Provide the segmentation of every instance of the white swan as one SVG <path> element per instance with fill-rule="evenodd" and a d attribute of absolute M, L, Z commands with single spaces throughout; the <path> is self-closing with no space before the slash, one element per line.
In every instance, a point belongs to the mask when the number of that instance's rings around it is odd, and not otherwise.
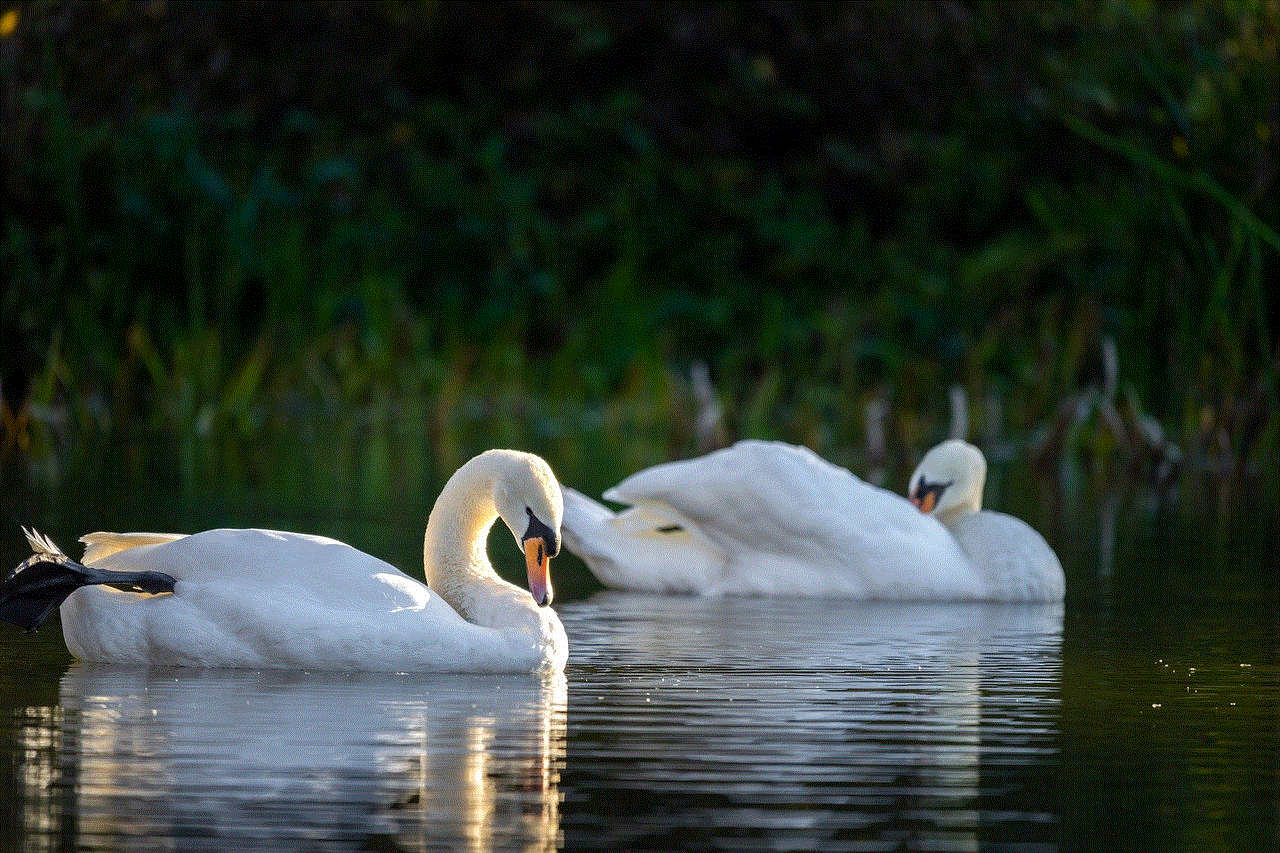
<path fill-rule="evenodd" d="M 978 512 L 986 467 L 980 451 L 962 442 L 946 442 L 928 453 L 911 479 L 913 494 L 920 492 L 920 509 L 895 494 L 866 483 L 806 449 L 780 443 L 745 441 L 703 457 L 655 466 L 635 474 L 604 494 L 607 499 L 632 506 L 617 514 L 574 490 L 565 487 L 564 542 L 607 586 L 634 591 L 925 600 L 1055 601 L 1064 597 L 1063 573 L 1056 557 L 1040 535 L 1019 520 L 998 513 Z"/>
<path fill-rule="evenodd" d="M 427 587 L 383 561 L 329 538 L 265 530 L 213 530 L 192 535 L 93 533 L 82 538 L 87 545 L 83 566 L 68 559 L 47 539 L 33 531 L 27 534 L 36 553 L 0 584 L 0 617 L 32 631 L 61 602 L 61 620 L 67 647 L 76 658 L 88 661 L 199 666 L 341 670 L 509 672 L 564 668 L 568 644 L 560 621 L 550 607 L 549 559 L 557 553 L 563 505 L 559 486 L 549 466 L 536 455 L 492 449 L 465 463 L 447 482 L 430 514 L 423 547 Z M 500 517 L 525 553 L 530 592 L 504 581 L 494 571 L 486 554 L 486 534 Z M 126 585 L 161 594 L 121 591 L 106 584 Z"/>

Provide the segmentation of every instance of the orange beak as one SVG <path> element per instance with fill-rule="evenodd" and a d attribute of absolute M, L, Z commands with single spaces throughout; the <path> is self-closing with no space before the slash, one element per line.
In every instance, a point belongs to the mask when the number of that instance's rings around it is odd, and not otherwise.
<path fill-rule="evenodd" d="M 549 575 L 549 565 L 550 559 L 547 555 L 546 543 L 542 538 L 535 536 L 524 540 L 528 585 L 530 591 L 538 605 L 546 606 L 551 603 L 553 596 L 553 590 Z"/>
<path fill-rule="evenodd" d="M 909 498 L 912 504 L 919 509 L 921 513 L 928 514 L 933 510 L 937 500 L 937 492 L 930 490 L 925 492 L 922 498 L 918 498 L 914 496 Z"/>

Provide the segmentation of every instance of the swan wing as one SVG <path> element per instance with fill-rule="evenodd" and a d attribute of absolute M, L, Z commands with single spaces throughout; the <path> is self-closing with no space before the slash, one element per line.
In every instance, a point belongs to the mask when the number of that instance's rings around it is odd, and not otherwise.
<path fill-rule="evenodd" d="M 685 520 L 725 555 L 726 570 L 719 591 L 755 594 L 782 594 L 871 598 L 973 598 L 981 591 L 972 568 L 948 532 L 936 520 L 921 514 L 904 499 L 871 485 L 804 448 L 775 442 L 745 441 L 703 457 L 656 466 L 633 475 L 606 494 L 607 498 L 643 507 L 659 504 Z"/>
<path fill-rule="evenodd" d="M 852 475 L 834 476 L 831 466 L 806 449 L 775 442 L 745 441 L 701 457 L 658 465 L 632 475 L 604 495 L 609 499 L 637 506 L 661 505 L 696 526 L 702 533 L 735 556 L 750 552 L 783 553 L 796 556 L 816 556 L 829 550 L 836 515 L 830 503 L 831 491 L 840 489 Z"/>
<path fill-rule="evenodd" d="M 185 538 L 186 534 L 135 532 L 129 533 L 95 532 L 81 536 L 80 541 L 86 545 L 81 562 L 89 567 L 95 565 L 102 559 L 123 550 L 146 545 L 162 544 Z"/>

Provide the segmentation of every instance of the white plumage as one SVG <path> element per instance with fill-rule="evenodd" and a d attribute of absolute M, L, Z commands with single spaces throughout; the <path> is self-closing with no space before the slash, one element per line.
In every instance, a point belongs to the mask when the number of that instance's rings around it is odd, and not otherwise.
<path fill-rule="evenodd" d="M 516 451 L 487 451 L 464 465 L 449 480 L 431 513 L 424 542 L 425 571 L 430 588 L 388 564 L 343 543 L 320 536 L 264 530 L 213 530 L 192 535 L 95 533 L 87 536 L 84 564 L 101 570 L 162 572 L 177 580 L 172 594 L 146 595 L 94 584 L 76 589 L 61 606 L 61 622 L 69 650 L 81 660 L 147 664 L 337 670 L 506 672 L 564 668 L 568 645 L 559 618 L 548 608 L 538 606 L 529 592 L 499 578 L 486 558 L 485 543 L 491 524 L 501 516 L 520 545 L 533 518 L 546 519 L 546 530 L 558 532 L 562 511 L 560 488 L 545 461 Z M 545 581 L 546 559 L 539 553 L 540 567 Z M 550 555 L 560 543 L 544 542 Z"/>
<path fill-rule="evenodd" d="M 580 493 L 565 488 L 564 540 L 606 586 L 637 591 L 707 594 L 783 595 L 893 600 L 974 600 L 1049 601 L 1063 598 L 1062 570 L 1051 550 L 1031 528 L 1010 516 L 966 509 L 981 493 L 985 470 L 964 469 L 969 479 L 951 483 L 943 516 L 923 513 L 899 496 L 866 483 L 806 449 L 780 443 L 747 441 L 699 458 L 664 464 L 636 473 L 605 494 L 608 500 L 631 505 L 617 514 Z M 924 473 L 927 484 L 943 480 L 956 465 L 974 465 L 970 454 L 956 455 L 949 441 L 924 458 L 912 484 Z"/>

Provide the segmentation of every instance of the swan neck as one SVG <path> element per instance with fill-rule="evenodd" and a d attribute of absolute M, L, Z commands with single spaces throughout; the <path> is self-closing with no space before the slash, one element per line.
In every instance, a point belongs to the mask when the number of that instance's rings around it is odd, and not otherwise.
<path fill-rule="evenodd" d="M 437 499 L 429 517 L 424 542 L 424 572 L 428 585 L 466 618 L 470 609 L 464 595 L 469 583 L 480 577 L 497 578 L 487 556 L 486 545 L 489 531 L 498 516 L 493 494 L 497 473 L 493 464 L 481 456 L 465 464 L 450 477 Z"/>

